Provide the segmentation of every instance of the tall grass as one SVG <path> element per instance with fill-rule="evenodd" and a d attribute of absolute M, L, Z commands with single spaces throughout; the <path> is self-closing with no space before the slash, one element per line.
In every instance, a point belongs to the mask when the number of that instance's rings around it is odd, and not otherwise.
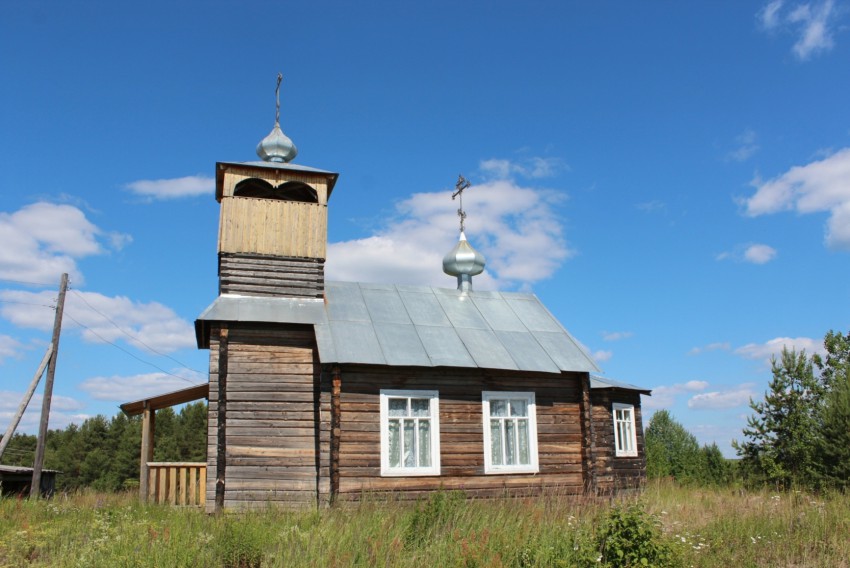
<path fill-rule="evenodd" d="M 603 559 L 604 538 L 611 538 L 613 511 L 632 516 L 634 534 L 644 534 L 649 543 L 673 551 L 668 565 L 720 567 L 777 566 L 850 566 L 850 498 L 846 495 L 817 496 L 805 493 L 746 492 L 741 490 L 684 488 L 668 483 L 651 483 L 640 498 L 632 498 L 621 508 L 606 500 L 559 497 L 493 500 L 467 500 L 455 493 L 440 493 L 418 503 L 371 499 L 328 509 L 291 511 L 275 509 L 211 517 L 199 510 L 140 505 L 132 495 L 80 494 L 48 501 L 0 500 L 0 566 L 113 567 L 168 567 L 195 566 L 248 568 L 279 566 L 438 566 L 489 567 L 578 566 L 625 565 L 609 554 Z M 636 540 L 632 534 L 617 546 Z"/>

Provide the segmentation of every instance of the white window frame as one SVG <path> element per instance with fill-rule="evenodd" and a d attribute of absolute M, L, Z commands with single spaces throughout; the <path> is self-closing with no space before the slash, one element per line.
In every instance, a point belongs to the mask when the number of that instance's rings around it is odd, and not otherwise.
<path fill-rule="evenodd" d="M 488 474 L 539 473 L 535 392 L 482 391 L 484 447 L 484 472 Z M 492 458 L 490 421 L 490 401 L 503 399 L 523 399 L 527 402 L 528 416 L 528 428 L 529 438 L 528 443 L 530 464 L 510 465 L 494 465 Z"/>
<path fill-rule="evenodd" d="M 635 409 L 634 405 L 614 402 L 612 405 L 612 415 L 614 431 L 615 451 L 616 457 L 638 457 L 635 418 Z M 618 418 L 618 411 L 627 411 L 629 416 L 622 419 Z M 621 425 L 627 430 L 627 439 L 621 439 Z"/>
<path fill-rule="evenodd" d="M 435 390 L 401 390 L 381 389 L 380 394 L 380 426 L 381 476 L 427 476 L 440 475 L 440 457 L 439 392 Z M 430 457 L 431 465 L 427 467 L 390 467 L 389 415 L 389 402 L 390 398 L 423 399 L 429 399 L 431 447 Z"/>

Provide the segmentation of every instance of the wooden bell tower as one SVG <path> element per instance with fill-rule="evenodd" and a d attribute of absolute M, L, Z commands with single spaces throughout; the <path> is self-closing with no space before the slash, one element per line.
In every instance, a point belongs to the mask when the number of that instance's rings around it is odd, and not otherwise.
<path fill-rule="evenodd" d="M 240 163 L 219 162 L 216 167 L 216 199 L 221 204 L 218 243 L 219 271 L 219 294 L 322 298 L 324 290 L 324 266 L 327 244 L 327 202 L 339 174 L 280 162 L 264 161 Z"/>
<path fill-rule="evenodd" d="M 262 161 L 241 163 L 219 162 L 216 167 L 216 199 L 221 204 L 218 242 L 219 272 L 219 294 L 307 298 L 322 298 L 324 291 L 324 266 L 327 244 L 327 202 L 339 174 L 288 163 L 298 154 L 295 145 L 281 130 L 279 93 L 282 76 L 278 74 L 276 92 L 276 117 L 273 129 L 257 146 L 257 154 Z"/>

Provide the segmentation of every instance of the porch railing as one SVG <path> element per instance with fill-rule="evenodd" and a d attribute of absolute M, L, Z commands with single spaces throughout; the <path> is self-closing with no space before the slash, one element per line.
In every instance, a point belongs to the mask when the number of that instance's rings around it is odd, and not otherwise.
<path fill-rule="evenodd" d="M 193 462 L 148 462 L 148 486 L 147 497 L 149 502 L 179 506 L 203 506 L 205 502 L 206 472 L 206 464 Z"/>

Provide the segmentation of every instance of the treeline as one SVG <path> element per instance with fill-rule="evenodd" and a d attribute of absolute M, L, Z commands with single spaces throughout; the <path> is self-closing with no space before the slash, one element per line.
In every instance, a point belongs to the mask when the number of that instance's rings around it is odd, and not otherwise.
<path fill-rule="evenodd" d="M 648 478 L 671 477 L 680 482 L 710 485 L 724 485 L 736 481 L 752 486 L 769 486 L 779 489 L 799 488 L 817 490 L 828 489 L 847 490 L 850 486 L 850 334 L 829 331 L 824 338 L 824 355 L 807 356 L 806 351 L 783 350 L 781 356 L 772 360 L 772 378 L 762 401 L 750 401 L 752 413 L 743 432 L 743 441 L 732 442 L 740 460 L 726 460 L 716 444 L 700 447 L 696 439 L 665 410 L 655 412 L 645 431 Z"/>
<path fill-rule="evenodd" d="M 56 480 L 58 490 L 67 491 L 83 487 L 91 487 L 105 492 L 138 487 L 140 458 L 141 420 L 139 416 L 129 417 L 120 413 L 110 419 L 100 415 L 87 419 L 80 426 L 72 424 L 63 430 L 49 430 L 46 441 L 44 467 L 62 472 Z M 206 462 L 207 406 L 203 401 L 186 405 L 176 414 L 171 407 L 156 412 L 154 461 L 183 461 Z M 2 458 L 3 465 L 33 466 L 37 439 L 36 435 L 14 434 Z"/>

